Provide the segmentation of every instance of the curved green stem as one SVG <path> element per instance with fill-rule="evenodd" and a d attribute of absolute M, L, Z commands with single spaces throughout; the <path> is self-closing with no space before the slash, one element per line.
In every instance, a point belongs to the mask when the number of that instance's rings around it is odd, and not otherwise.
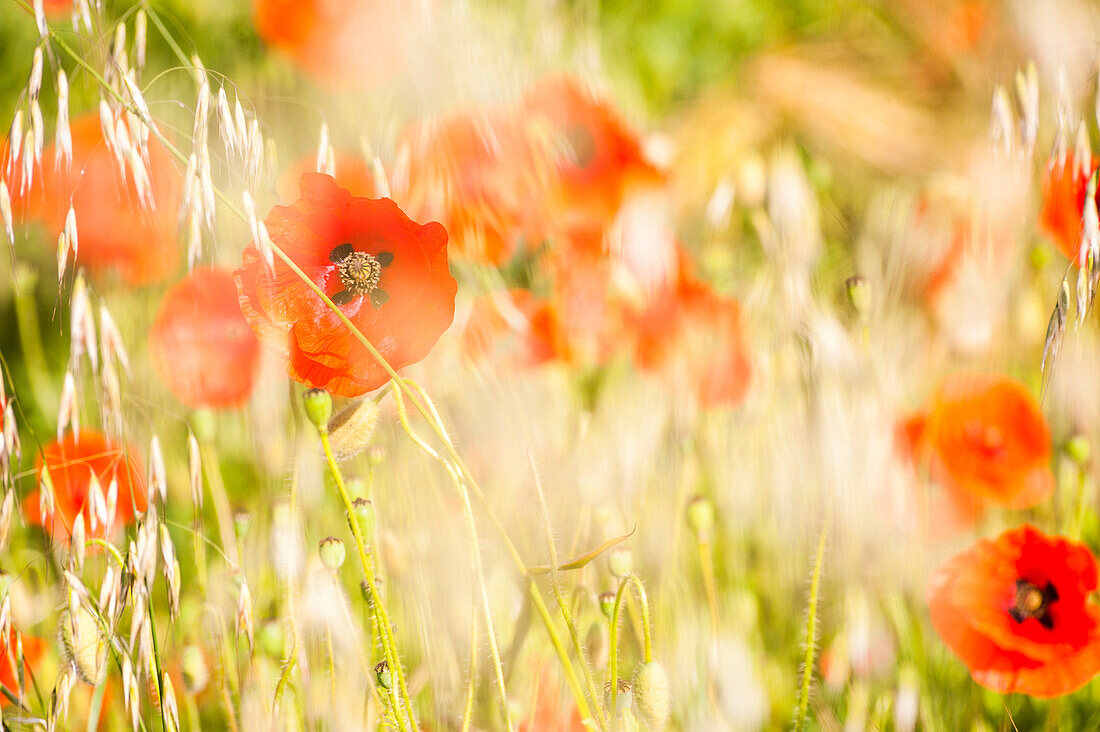
<path fill-rule="evenodd" d="M 808 709 L 814 662 L 817 622 L 817 613 L 820 584 L 829 525 L 831 518 L 831 500 L 820 534 L 814 563 L 807 616 L 805 647 L 802 677 L 795 723 L 796 732 L 804 730 Z"/>
<path fill-rule="evenodd" d="M 624 577 L 619 586 L 614 603 L 610 628 L 610 640 L 609 647 L 610 651 L 608 675 L 610 690 L 610 708 L 613 714 L 616 707 L 618 688 L 618 632 L 624 596 L 628 587 L 633 585 L 641 608 L 643 629 L 643 657 L 645 663 L 650 663 L 652 659 L 651 627 L 648 602 L 644 586 L 639 578 L 632 574 Z"/>

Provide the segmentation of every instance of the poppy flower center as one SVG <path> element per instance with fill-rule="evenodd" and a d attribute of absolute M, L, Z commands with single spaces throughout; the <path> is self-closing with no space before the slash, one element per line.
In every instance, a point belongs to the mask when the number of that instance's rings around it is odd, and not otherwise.
<path fill-rule="evenodd" d="M 377 288 L 382 272 L 382 265 L 375 257 L 365 252 L 353 251 L 346 256 L 338 263 L 337 270 L 340 280 L 345 290 L 355 296 L 367 295 Z"/>
<path fill-rule="evenodd" d="M 1022 579 L 1016 579 L 1014 603 L 1007 612 L 1017 623 L 1021 623 L 1030 618 L 1037 619 L 1043 627 L 1049 629 L 1054 625 L 1050 615 L 1050 604 L 1058 599 L 1058 594 L 1053 584 L 1048 582 L 1042 589 L 1029 581 Z"/>
<path fill-rule="evenodd" d="M 969 441 L 981 452 L 991 457 L 997 454 L 1004 448 L 1005 436 L 1001 429 L 995 425 L 985 424 L 980 421 L 976 420 L 969 423 L 966 427 L 966 434 Z"/>

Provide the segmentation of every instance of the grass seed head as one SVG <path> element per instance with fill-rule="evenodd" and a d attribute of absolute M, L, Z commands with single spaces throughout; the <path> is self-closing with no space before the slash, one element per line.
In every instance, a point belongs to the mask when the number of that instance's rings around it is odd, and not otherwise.
<path fill-rule="evenodd" d="M 94 615 L 81 604 L 77 603 L 75 608 L 71 606 L 63 611 L 59 619 L 59 631 L 62 645 L 66 657 L 71 663 L 81 681 L 92 687 L 101 681 L 106 669 L 107 641 Z"/>

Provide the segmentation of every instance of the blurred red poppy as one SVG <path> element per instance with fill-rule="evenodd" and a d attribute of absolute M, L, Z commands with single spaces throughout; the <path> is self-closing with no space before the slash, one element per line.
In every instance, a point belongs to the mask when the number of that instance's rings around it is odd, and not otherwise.
<path fill-rule="evenodd" d="M 739 302 L 733 298 L 717 293 L 706 283 L 696 279 L 687 271 L 682 271 L 677 282 L 658 292 L 641 308 L 628 309 L 625 317 L 627 326 L 633 335 L 635 363 L 641 370 L 658 374 L 674 388 L 693 390 L 701 405 L 708 407 L 734 407 L 741 403 L 749 387 L 752 369 Z"/>
<path fill-rule="evenodd" d="M 534 367 L 551 361 L 569 362 L 571 355 L 557 310 L 549 300 L 535 297 L 529 290 L 514 289 L 509 292 L 484 294 L 475 300 L 462 333 L 462 344 L 467 355 L 475 359 L 483 357 L 493 358 L 502 356 L 511 365 L 522 368 Z"/>
<path fill-rule="evenodd" d="M 43 516 L 40 491 L 36 490 L 27 496 L 23 504 L 24 513 L 29 523 L 43 527 L 56 539 L 68 538 L 77 515 L 83 515 L 86 537 L 101 538 L 121 529 L 138 512 L 145 512 L 147 505 L 143 467 L 136 453 L 128 447 L 116 445 L 98 432 L 84 430 L 77 435 L 70 432 L 62 440 L 48 444 L 36 461 L 39 477 L 46 470 L 52 482 L 54 497 L 54 509 L 51 517 Z M 106 532 L 101 520 L 92 528 L 92 509 L 88 501 L 93 474 L 98 481 L 105 500 L 112 480 L 117 482 L 117 504 L 111 532 Z"/>
<path fill-rule="evenodd" d="M 929 460 L 932 477 L 953 492 L 956 499 L 965 504 L 976 503 L 975 508 L 991 503 L 1014 509 L 1029 507 L 1049 498 L 1054 489 L 1054 479 L 1050 468 L 1051 440 L 1048 426 L 1036 402 L 1021 383 L 998 374 L 956 373 L 944 378 L 931 400 L 919 442 Z"/>
<path fill-rule="evenodd" d="M 1068 258 L 1075 261 L 1079 260 L 1083 217 L 1089 179 L 1100 163 L 1100 159 L 1093 157 L 1087 170 L 1079 169 L 1070 154 L 1063 166 L 1050 169 L 1043 181 L 1043 199 L 1039 222 L 1041 228 Z"/>
<path fill-rule="evenodd" d="M 22 642 L 24 670 L 29 670 L 37 665 L 46 652 L 47 644 L 43 639 L 28 635 L 18 633 L 13 627 L 9 632 L 8 640 L 0 648 L 0 684 L 15 697 L 19 698 L 19 678 L 17 671 L 16 648 L 20 641 Z M 11 703 L 6 695 L 0 694 L 0 706 L 7 706 Z"/>
<path fill-rule="evenodd" d="M 999 693 L 1019 692 L 1038 697 L 1056 697 L 1076 690 L 1100 673 L 1100 611 L 1088 598 L 1097 588 L 1096 561 L 1087 546 L 1063 537 L 1045 535 L 1033 526 L 1025 525 L 1003 533 L 993 541 L 981 540 L 934 571 L 926 591 L 932 623 L 947 646 L 967 665 L 976 682 Z"/>
<path fill-rule="evenodd" d="M 13 200 L 13 205 L 31 218 L 41 220 L 52 238 L 61 233 L 71 204 L 77 225 L 77 262 L 96 272 L 115 270 L 127 283 L 139 285 L 159 280 L 172 271 L 178 262 L 177 218 L 183 181 L 167 151 L 154 137 L 149 138 L 146 168 L 153 200 L 152 208 L 143 205 L 132 174 L 123 175 L 114 155 L 104 140 L 98 114 L 86 114 L 71 123 L 72 149 L 72 166 L 59 168 L 53 166 L 54 152 L 52 147 L 44 153 L 41 173 L 27 193 Z M 11 186 L 14 197 L 22 181 L 16 174 L 17 186 Z"/>
<path fill-rule="evenodd" d="M 567 229 L 584 228 L 602 229 L 617 213 L 627 190 L 633 185 L 659 183 L 663 175 L 645 158 L 638 135 L 628 128 L 611 105 L 593 95 L 577 77 L 565 75 L 545 77 L 531 86 L 524 98 L 521 113 L 527 133 L 544 138 L 552 152 L 556 173 L 550 204 L 549 218 L 557 225 Z"/>
<path fill-rule="evenodd" d="M 338 186 L 346 189 L 354 196 L 377 197 L 377 189 L 373 172 L 369 164 L 359 155 L 338 150 L 334 156 L 334 178 Z M 284 173 L 280 177 L 278 183 L 279 198 L 284 201 L 292 201 L 297 199 L 299 180 L 304 173 L 316 172 L 317 164 L 316 155 L 306 155 L 301 158 Z"/>
<path fill-rule="evenodd" d="M 544 227 L 534 204 L 544 196 L 543 167 L 537 164 L 537 150 L 509 116 L 494 111 L 485 113 L 458 113 L 415 126 L 406 132 L 403 145 L 409 154 L 408 205 L 423 216 L 442 220 L 450 233 L 457 254 L 478 262 L 500 265 L 510 259 L 525 243 L 530 246 L 542 238 Z"/>
<path fill-rule="evenodd" d="M 448 270 L 447 231 L 437 222 L 420 225 L 409 219 L 392 200 L 354 197 L 327 175 L 307 172 L 300 180 L 301 198 L 292 206 L 274 206 L 265 222 L 272 240 L 332 299 L 396 370 L 423 359 L 453 320 L 457 283 Z M 344 396 L 357 396 L 382 386 L 390 377 L 345 325 L 287 265 L 277 258 L 272 273 L 254 242 L 244 250 L 242 266 L 234 273 L 243 314 L 261 341 L 279 349 L 288 359 L 288 375 L 300 382 Z"/>
<path fill-rule="evenodd" d="M 149 350 L 154 366 L 165 385 L 179 401 L 193 408 L 207 407 L 216 409 L 240 407 L 248 400 L 253 386 L 260 353 L 259 343 L 242 314 L 232 271 L 221 269 L 196 269 L 166 292 L 149 335 Z"/>
<path fill-rule="evenodd" d="M 252 0 L 257 33 L 265 42 L 287 54 L 310 76 L 337 90 L 349 84 L 356 86 L 373 85 L 389 79 L 405 67 L 409 41 L 417 25 L 426 19 L 428 5 L 424 3 L 409 3 L 398 0 Z"/>

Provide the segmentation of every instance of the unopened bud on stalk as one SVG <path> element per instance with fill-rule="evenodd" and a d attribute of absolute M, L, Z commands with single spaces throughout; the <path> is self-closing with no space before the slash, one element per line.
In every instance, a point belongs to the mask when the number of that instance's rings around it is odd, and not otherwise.
<path fill-rule="evenodd" d="M 195 645 L 186 645 L 182 652 L 181 662 L 183 683 L 185 691 L 191 695 L 200 693 L 206 686 L 209 680 L 209 669 L 204 655 L 201 648 Z"/>
<path fill-rule="evenodd" d="M 670 713 L 671 697 L 669 678 L 663 666 L 656 661 L 641 664 L 636 668 L 632 683 L 634 716 L 646 727 L 653 730 L 662 730 L 667 725 Z"/>
<path fill-rule="evenodd" d="M 633 557 L 631 549 L 619 547 L 608 553 L 608 567 L 612 575 L 619 579 L 625 578 L 633 573 Z"/>
<path fill-rule="evenodd" d="M 272 658 L 282 658 L 286 652 L 285 643 L 286 638 L 284 634 L 282 625 L 278 621 L 272 620 L 262 624 L 259 633 L 259 644 L 262 651 L 268 656 Z"/>
<path fill-rule="evenodd" d="M 371 446 L 367 451 L 367 456 L 368 464 L 375 467 L 381 464 L 384 460 L 386 456 L 386 451 L 383 445 L 376 444 Z"/>
<path fill-rule="evenodd" d="M 686 512 L 687 523 L 699 542 L 708 543 L 712 537 L 715 520 L 715 509 L 712 501 L 702 495 L 695 495 L 688 504 Z"/>
<path fill-rule="evenodd" d="M 61 639 L 65 654 L 76 670 L 80 680 L 89 685 L 93 686 L 99 683 L 106 669 L 107 643 L 95 616 L 81 604 L 77 603 L 61 613 L 59 621 Z"/>
<path fill-rule="evenodd" d="M 1065 445 L 1065 450 L 1068 456 L 1080 465 L 1084 465 L 1089 461 L 1090 455 L 1090 444 L 1088 438 L 1083 435 L 1078 434 L 1070 438 Z"/>
<path fill-rule="evenodd" d="M 387 662 L 386 661 L 382 661 L 374 667 L 377 682 L 380 687 L 388 691 L 392 689 L 392 675 Z"/>
<path fill-rule="evenodd" d="M 599 605 L 602 612 L 609 622 L 613 619 L 613 615 L 616 593 L 608 591 L 600 594 L 599 599 Z"/>
<path fill-rule="evenodd" d="M 206 408 L 195 410 L 191 416 L 191 426 L 196 437 L 200 442 L 207 442 L 214 439 L 216 432 L 216 417 L 212 410 Z"/>
<path fill-rule="evenodd" d="M 328 424 L 331 447 L 337 459 L 344 460 L 351 458 L 363 450 L 371 443 L 379 422 L 379 409 L 377 404 L 372 398 L 364 398 L 352 404 L 333 417 Z"/>
<path fill-rule="evenodd" d="M 332 397 L 326 390 L 314 388 L 305 392 L 303 396 L 303 404 L 306 415 L 310 422 L 321 432 L 327 431 L 327 426 L 332 414 Z"/>
<path fill-rule="evenodd" d="M 369 547 L 373 542 L 375 537 L 376 527 L 376 519 L 375 510 L 372 502 L 363 498 L 356 498 L 352 505 L 355 519 L 358 523 L 365 544 L 369 551 Z"/>
<path fill-rule="evenodd" d="M 872 302 L 872 293 L 869 281 L 863 276 L 857 275 L 846 279 L 845 288 L 849 303 L 853 311 L 863 324 L 869 321 Z"/>
<path fill-rule="evenodd" d="M 243 541 L 248 534 L 252 521 L 252 517 L 251 513 L 243 509 L 238 509 L 233 514 L 234 531 L 239 541 Z"/>
<path fill-rule="evenodd" d="M 326 568 L 334 572 L 340 568 L 344 562 L 346 557 L 346 553 L 344 542 L 338 538 L 330 536 L 319 542 L 319 554 L 322 562 Z"/>

